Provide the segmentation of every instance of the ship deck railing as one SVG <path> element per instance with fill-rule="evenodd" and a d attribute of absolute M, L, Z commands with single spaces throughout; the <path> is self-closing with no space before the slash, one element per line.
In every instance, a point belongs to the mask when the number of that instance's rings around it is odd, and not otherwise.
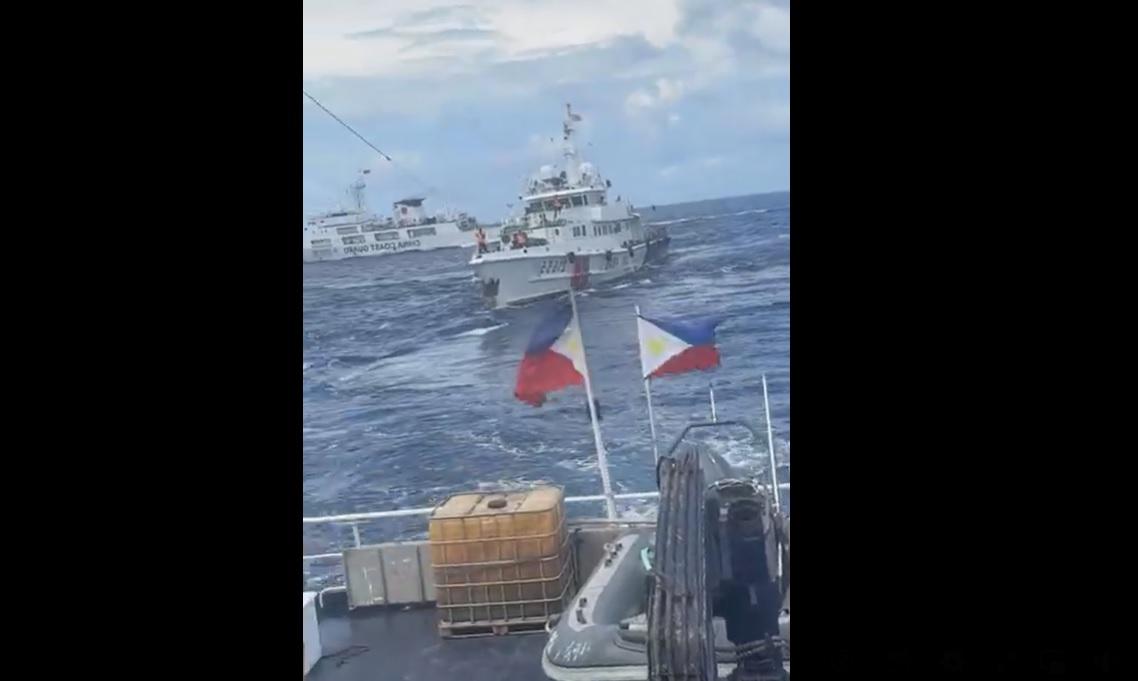
<path fill-rule="evenodd" d="M 414 516 L 429 516 L 438 506 L 412 508 L 322 516 L 304 517 L 301 522 L 306 525 L 347 525 L 351 527 L 353 536 L 353 545 L 357 548 L 363 545 L 359 529 L 360 524 L 383 519 Z M 630 501 L 659 498 L 658 491 L 613 494 L 615 501 Z M 603 493 L 594 495 L 570 496 L 564 498 L 565 503 L 599 503 L 605 500 Z M 339 559 L 344 555 L 342 551 L 327 553 L 304 554 L 303 563 L 326 560 Z M 791 483 L 779 483 L 779 489 L 789 491 Z M 620 524 L 627 521 L 618 519 L 614 521 L 604 521 Z"/>

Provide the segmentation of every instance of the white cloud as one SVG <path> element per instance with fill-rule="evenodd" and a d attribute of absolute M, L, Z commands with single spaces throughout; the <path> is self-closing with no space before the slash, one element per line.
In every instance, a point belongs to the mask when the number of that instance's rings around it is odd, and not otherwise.
<path fill-rule="evenodd" d="M 659 78 L 656 83 L 659 95 L 658 96 L 660 103 L 666 105 L 679 99 L 682 95 L 684 89 L 682 81 L 670 81 L 665 78 Z"/>
<path fill-rule="evenodd" d="M 531 99 L 541 93 L 587 83 L 598 89 L 606 85 L 624 87 L 625 112 L 633 117 L 648 111 L 660 111 L 656 126 L 664 126 L 670 107 L 682 98 L 719 85 L 733 77 L 781 79 L 788 75 L 789 7 L 769 0 L 586 0 L 564 3 L 557 0 L 486 0 L 475 5 L 445 0 L 389 0 L 383 4 L 356 0 L 304 0 L 304 76 L 309 90 L 346 116 L 392 113 L 432 115 L 451 103 L 480 98 Z"/>
<path fill-rule="evenodd" d="M 628 95 L 626 99 L 626 110 L 633 116 L 641 110 L 652 108 L 655 104 L 655 99 L 652 94 L 643 90 L 636 90 Z"/>
<path fill-rule="evenodd" d="M 382 3 L 353 0 L 304 0 L 303 50 L 304 74 L 305 79 L 372 76 L 399 76 L 431 70 L 408 59 L 404 50 L 418 41 L 418 51 L 458 59 L 489 48 L 494 61 L 523 58 L 530 53 L 603 42 L 624 35 L 639 34 L 658 47 L 674 41 L 674 28 L 679 17 L 678 0 L 576 0 L 570 3 L 523 0 L 485 0 L 477 7 L 436 0 L 386 0 Z M 432 37 L 450 37 L 449 42 L 430 53 L 425 42 Z M 465 41 L 457 31 L 484 31 L 480 34 L 467 33 Z"/>
<path fill-rule="evenodd" d="M 643 193 L 660 184 L 722 187 L 710 178 L 729 176 L 739 182 L 762 173 L 740 155 L 740 146 L 765 145 L 763 158 L 781 158 L 789 123 L 789 0 L 607 0 L 483 0 L 304 0 L 304 87 L 312 95 L 390 153 L 387 144 L 421 149 L 422 156 L 401 152 L 403 169 L 489 206 L 510 195 L 515 178 L 559 157 L 558 110 L 565 100 L 581 106 L 580 145 L 593 160 L 634 186 L 643 168 Z M 365 162 L 376 163 L 375 155 L 305 99 L 305 203 L 339 192 Z M 372 166 L 378 194 L 396 193 L 411 182 Z M 469 130 L 469 136 L 432 137 L 433 130 Z M 596 126 L 597 149 L 586 149 L 590 126 Z M 786 183 L 771 169 L 765 182 L 776 187 Z M 746 173 L 726 173 L 736 166 Z"/>
<path fill-rule="evenodd" d="M 626 111 L 629 115 L 634 116 L 646 110 L 654 109 L 667 106 L 679 100 L 683 94 L 685 89 L 683 81 L 659 78 L 652 89 L 637 89 L 628 95 L 625 102 Z"/>
<path fill-rule="evenodd" d="M 686 176 L 690 174 L 717 168 L 730 163 L 727 157 L 720 155 L 714 155 L 695 158 L 679 163 L 672 163 L 661 168 L 656 172 L 663 180 L 671 180 Z"/>
<path fill-rule="evenodd" d="M 750 27 L 751 32 L 768 50 L 780 54 L 788 54 L 790 46 L 790 16 L 788 8 L 769 6 L 758 6 L 754 11 Z"/>

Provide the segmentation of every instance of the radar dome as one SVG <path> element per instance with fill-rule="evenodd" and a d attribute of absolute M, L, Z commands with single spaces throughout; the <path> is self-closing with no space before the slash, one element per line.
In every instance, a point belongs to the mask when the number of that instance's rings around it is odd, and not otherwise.
<path fill-rule="evenodd" d="M 579 168 L 581 175 L 588 175 L 592 176 L 596 174 L 595 168 L 593 164 L 589 162 L 585 162 L 580 164 Z"/>
<path fill-rule="evenodd" d="M 549 179 L 555 177 L 556 173 L 554 167 L 551 165 L 543 165 L 540 169 L 539 174 L 542 179 Z"/>

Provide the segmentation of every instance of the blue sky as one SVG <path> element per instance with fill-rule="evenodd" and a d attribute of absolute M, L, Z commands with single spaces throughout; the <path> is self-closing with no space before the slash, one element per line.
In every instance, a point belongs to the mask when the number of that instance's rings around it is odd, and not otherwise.
<path fill-rule="evenodd" d="M 500 220 L 517 197 L 523 177 L 557 158 L 556 144 L 565 101 L 584 117 L 579 131 L 581 152 L 613 181 L 613 190 L 639 206 L 789 189 L 789 0 L 487 0 L 469 4 L 431 0 L 306 0 L 304 10 L 304 88 L 397 161 L 390 165 L 299 93 L 304 123 L 304 212 L 335 208 L 359 168 L 372 169 L 367 194 L 371 209 L 387 214 L 393 200 L 409 194 L 426 195 L 434 209 L 445 203 L 488 221 Z"/>

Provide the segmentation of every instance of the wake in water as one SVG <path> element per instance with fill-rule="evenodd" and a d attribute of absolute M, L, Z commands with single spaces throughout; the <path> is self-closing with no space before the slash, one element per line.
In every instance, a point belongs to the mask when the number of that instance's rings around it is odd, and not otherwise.
<path fill-rule="evenodd" d="M 766 208 L 758 208 L 739 211 L 735 212 L 709 215 L 648 222 L 645 224 L 652 225 L 675 225 L 693 222 L 702 222 L 711 221 L 728 217 L 734 217 L 753 214 L 760 215 L 770 211 Z"/>
<path fill-rule="evenodd" d="M 455 337 L 474 336 L 483 336 L 498 329 L 504 328 L 509 325 L 507 323 L 504 323 L 493 326 L 473 329 L 456 334 Z"/>

